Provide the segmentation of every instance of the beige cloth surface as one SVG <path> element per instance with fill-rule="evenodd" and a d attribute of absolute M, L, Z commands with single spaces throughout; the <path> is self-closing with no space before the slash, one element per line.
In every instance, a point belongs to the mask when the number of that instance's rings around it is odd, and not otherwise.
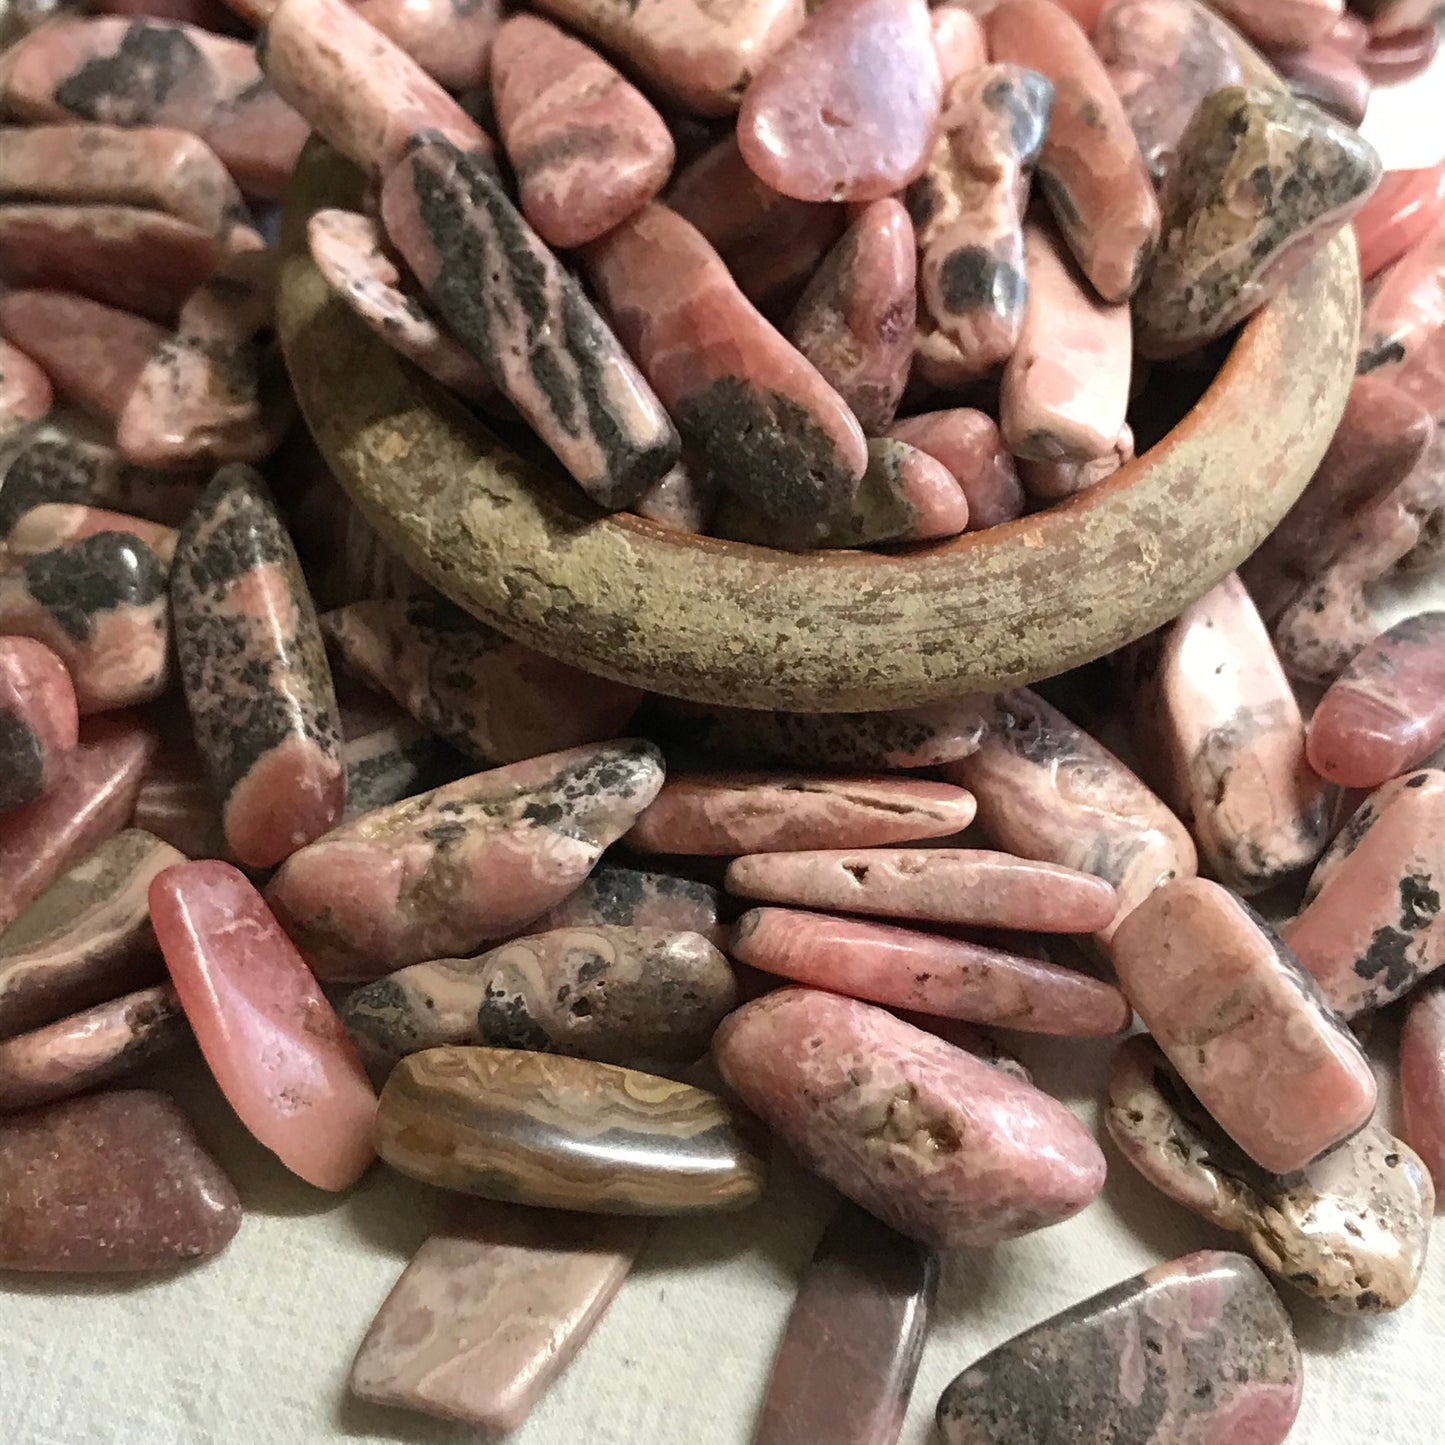
<path fill-rule="evenodd" d="M 476 1441 L 476 1432 L 349 1400 L 343 1386 L 353 1350 L 392 1283 L 426 1233 L 437 1196 L 378 1165 L 352 1194 L 337 1202 L 292 1178 L 241 1130 L 198 1064 L 193 1060 L 159 1077 L 190 1112 L 241 1190 L 247 1214 L 237 1239 L 219 1259 L 169 1279 L 140 1283 L 6 1277 L 0 1285 L 0 1445 L 328 1445 L 332 1442 Z M 798 1276 L 832 1208 L 829 1191 L 780 1158 L 766 1200 L 745 1214 L 660 1225 L 632 1275 L 580 1355 L 512 1441 L 524 1445 L 745 1445 Z M 1153 1263 L 1201 1247 L 1229 1247 L 1229 1238 L 1158 1195 L 1108 1147 L 1111 1171 L 1102 1199 L 1075 1220 L 1019 1242 L 947 1260 L 937 1311 L 903 1438 L 904 1445 L 930 1441 L 933 1406 L 946 1383 L 976 1356 L 1029 1325 Z M 1287 1298 L 1306 1357 L 1305 1403 L 1291 1445 L 1445 1445 L 1445 1237 L 1438 1237 L 1422 1288 L 1405 1310 L 1380 1319 L 1341 1319 L 1290 1293 Z M 1431 76 L 1380 97 L 1366 130 L 1396 166 L 1437 160 L 1445 143 L 1445 66 Z M 1095 1125 L 1109 1043 L 1025 1041 L 1019 1050 L 1041 1083 Z M 1445 580 L 1424 587 L 1434 605 L 1445 605 Z M 1389 1054 L 1397 1018 L 1380 1028 L 1382 1054 Z"/>

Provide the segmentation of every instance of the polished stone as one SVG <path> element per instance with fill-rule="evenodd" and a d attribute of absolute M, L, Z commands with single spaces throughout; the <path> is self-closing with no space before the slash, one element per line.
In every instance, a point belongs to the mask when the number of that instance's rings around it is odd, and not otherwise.
<path fill-rule="evenodd" d="M 74 689 L 63 661 L 50 648 L 28 636 L 0 636 L 0 814 L 37 800 L 57 786 L 64 777 L 78 739 L 78 709 Z M 0 594 L 5 579 L 0 573 Z"/>
<path fill-rule="evenodd" d="M 992 416 L 971 407 L 916 414 L 893 423 L 888 435 L 923 450 L 947 467 L 964 493 L 969 508 L 968 530 L 979 530 L 1013 520 L 1024 513 L 1026 500 L 1013 459 Z"/>
<path fill-rule="evenodd" d="M 1091 1136 L 1065 1107 L 1036 1089 L 871 1005 L 808 989 L 788 988 L 758 998 L 729 1016 L 715 1036 L 712 1053 L 725 1081 L 807 1165 L 860 1205 L 909 1237 L 939 1249 L 996 1244 L 1067 1219 L 1089 1204 L 1102 1188 L 1106 1163 Z"/>
<path fill-rule="evenodd" d="M 672 1215 L 740 1209 L 759 1198 L 767 1175 L 751 1119 L 720 1097 L 693 1086 L 608 1064 L 514 1049 L 449 1047 L 408 1055 L 395 1066 L 382 1093 L 375 1140 L 380 1157 L 402 1172 L 444 1188 L 500 1200 L 601 1213 Z"/>
<path fill-rule="evenodd" d="M 350 1039 L 304 962 L 251 884 L 232 865 L 213 860 L 176 864 L 152 881 L 149 896 L 153 922 L 174 986 L 213 1076 L 245 1125 L 287 1168 L 318 1188 L 341 1191 L 355 1182 L 372 1161 L 371 1131 L 377 1103 Z"/>

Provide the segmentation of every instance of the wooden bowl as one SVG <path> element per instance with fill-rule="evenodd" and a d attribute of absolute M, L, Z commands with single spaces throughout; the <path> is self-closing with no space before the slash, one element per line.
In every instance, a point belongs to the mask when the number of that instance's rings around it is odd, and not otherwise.
<path fill-rule="evenodd" d="M 630 514 L 602 515 L 555 469 L 520 458 L 449 394 L 404 361 L 332 297 L 305 250 L 306 218 L 321 207 L 358 208 L 363 178 L 333 152 L 313 140 L 296 169 L 286 209 L 278 309 L 280 335 L 300 405 L 329 463 L 365 517 L 417 573 L 471 613 L 533 647 L 587 670 L 653 691 L 709 703 L 806 711 L 866 710 L 918 704 L 1036 681 L 1110 652 L 1165 622 L 1232 570 L 1258 546 L 1303 489 L 1336 428 L 1355 371 L 1360 276 L 1348 227 L 1246 326 L 1202 398 L 1164 439 L 1108 481 L 1047 511 L 903 555 L 850 552 L 791 553 L 673 532 Z"/>

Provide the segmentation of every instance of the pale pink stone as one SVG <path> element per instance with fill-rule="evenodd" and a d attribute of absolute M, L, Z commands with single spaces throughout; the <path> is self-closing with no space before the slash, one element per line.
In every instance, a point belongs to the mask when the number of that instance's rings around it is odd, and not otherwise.
<path fill-rule="evenodd" d="M 1293 50 L 1306 48 L 1323 39 L 1338 22 L 1344 12 L 1344 0 L 1210 0 L 1214 8 L 1258 44 L 1272 49 Z"/>
<path fill-rule="evenodd" d="M 1015 519 L 1024 512 L 1025 499 L 1014 462 L 993 419 L 983 412 L 967 407 L 915 415 L 893 422 L 887 435 L 928 453 L 951 471 L 968 503 L 968 530 L 977 530 Z"/>
<path fill-rule="evenodd" d="M 78 737 L 78 709 L 73 685 L 63 661 L 47 646 L 26 636 L 0 636 L 0 814 L 38 799 L 56 787 L 66 775 Z"/>
<path fill-rule="evenodd" d="M 357 12 L 417 62 L 420 67 L 450 91 L 464 91 L 485 85 L 501 8 L 500 0 L 356 0 Z"/>
<path fill-rule="evenodd" d="M 725 1020 L 714 1039 L 714 1057 L 726 1083 L 818 1174 L 901 1232 L 941 1249 L 994 1244 L 1067 1219 L 1092 1202 L 1104 1185 L 1105 1161 L 1093 1139 L 1065 1107 L 1034 1088 L 871 1005 L 811 990 L 788 988 L 748 1003 Z"/>
<path fill-rule="evenodd" d="M 1422 1157 L 1435 1182 L 1437 1193 L 1445 1194 L 1445 989 L 1436 984 L 1418 993 L 1409 1004 L 1400 1038 L 1399 1055 L 1399 1081 L 1403 1122 L 1402 1135 L 1406 1142 Z"/>
<path fill-rule="evenodd" d="M 0 930 L 9 925 L 52 881 L 128 823 L 148 761 L 156 748 L 156 736 L 136 715 L 119 714 L 88 719 L 79 731 L 79 744 L 61 780 L 40 799 L 0 815 Z"/>
<path fill-rule="evenodd" d="M 1118 901 L 1114 886 L 1097 877 L 1074 870 L 984 850 L 957 848 L 853 850 L 753 854 L 738 858 L 727 868 L 726 885 L 733 894 L 800 906 L 958 924 L 1048 932 L 1091 932 L 1106 928 L 1114 917 Z"/>
<path fill-rule="evenodd" d="M 1053 232 L 1035 221 L 1025 225 L 1025 249 L 1029 288 L 1018 344 L 1005 366 L 1000 403 L 1001 429 L 1010 450 L 1019 456 L 1044 461 L 1087 461 L 1113 455 L 1128 409 L 1132 356 L 1132 333 L 1129 307 L 1101 302 L 1080 275 Z"/>
<path fill-rule="evenodd" d="M 11 558 L 22 559 L 36 556 L 104 532 L 124 532 L 140 540 L 167 568 L 173 556 L 178 535 L 174 528 L 118 512 L 81 504 L 47 503 L 29 509 L 17 520 L 3 542 Z"/>
<path fill-rule="evenodd" d="M 293 1172 L 319 1188 L 342 1191 L 358 1179 L 374 1157 L 371 1138 L 377 1100 L 348 1036 L 305 963 L 253 887 L 232 865 L 213 860 L 173 865 L 153 879 L 149 894 L 152 920 L 175 987 L 213 1076 L 247 1128 Z"/>
<path fill-rule="evenodd" d="M 668 778 L 657 797 L 639 816 L 624 841 L 641 852 L 728 856 L 767 851 L 809 850 L 828 846 L 869 847 L 949 835 L 964 830 L 975 817 L 973 796 L 961 787 L 919 779 L 712 771 Z"/>
<path fill-rule="evenodd" d="M 738 116 L 737 143 L 750 168 L 775 190 L 805 201 L 867 201 L 893 194 L 921 174 L 935 138 L 941 99 L 941 77 L 929 12 L 924 0 L 830 0 L 778 51 L 748 87 Z"/>
<path fill-rule="evenodd" d="M 82 410 L 102 421 L 112 421 L 124 411 L 147 365 L 167 335 L 163 328 L 145 319 L 88 299 L 62 292 L 16 290 L 0 296 L 0 332 L 42 367 L 57 389 Z"/>
<path fill-rule="evenodd" d="M 1311 880 L 1302 913 L 1281 927 L 1281 936 L 1315 978 L 1328 1003 L 1348 1019 L 1400 998 L 1445 961 L 1445 926 L 1440 926 L 1441 891 L 1445 886 L 1445 773 L 1429 769 L 1402 778 L 1373 793 L 1353 815 Z"/>
<path fill-rule="evenodd" d="M 1221 885 L 1200 878 L 1169 882 L 1148 897 L 1118 926 L 1108 950 L 1123 988 L 1154 1038 L 1219 1125 L 1262 1167 L 1278 1174 L 1301 1168 L 1369 1122 L 1376 1102 L 1375 1078 L 1354 1036 L 1321 996 L 1309 974 L 1263 923 Z"/>
<path fill-rule="evenodd" d="M 1119 759 L 1036 694 L 1020 688 L 997 696 L 980 747 L 970 756 L 948 765 L 944 776 L 974 791 L 983 828 L 992 841 L 1016 854 L 1099 875 L 1118 889 L 1119 909 L 1103 934 L 1105 942 L 1114 927 L 1157 886 L 1174 878 L 1194 876 L 1197 866 L 1195 847 L 1181 821 Z"/>
<path fill-rule="evenodd" d="M 547 244 L 564 248 L 582 245 L 611 229 L 657 195 L 672 169 L 675 144 L 662 118 L 648 100 L 597 53 L 544 20 L 523 13 L 506 21 L 497 35 L 493 56 L 492 95 L 500 135 L 517 178 L 521 210 Z"/>
<path fill-rule="evenodd" d="M 1359 249 L 1361 276 L 1368 281 L 1393 264 L 1424 239 L 1445 215 L 1445 160 L 1435 166 L 1423 169 L 1389 171 L 1355 216 L 1352 223 Z"/>
<path fill-rule="evenodd" d="M 0 439 L 30 422 L 40 420 L 50 411 L 53 399 L 51 383 L 44 371 L 23 352 L 5 340 L 0 339 Z"/>
<path fill-rule="evenodd" d="M 1117 988 L 1081 973 L 970 941 L 828 914 L 776 908 L 750 910 L 739 919 L 729 951 L 743 963 L 802 984 L 896 1008 L 1038 1033 L 1074 1036 L 1110 1036 L 1127 1029 L 1133 1011 Z"/>

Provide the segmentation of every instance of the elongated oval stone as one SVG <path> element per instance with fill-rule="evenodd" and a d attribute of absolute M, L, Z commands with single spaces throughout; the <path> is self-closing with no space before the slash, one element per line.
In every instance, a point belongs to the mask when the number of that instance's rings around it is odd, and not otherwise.
<path fill-rule="evenodd" d="M 894 417 L 908 379 L 916 308 L 916 247 L 912 223 L 902 203 L 887 197 L 868 205 L 814 272 L 785 327 L 785 335 L 851 409 L 866 434 L 873 436 L 885 430 Z"/>
<path fill-rule="evenodd" d="M 1294 1423 L 1303 1394 L 1302 1364 L 1288 1315 L 1257 1265 L 1240 1255 L 1206 1250 L 1157 1266 L 1050 1318 L 979 1359 L 950 1384 L 939 1401 L 937 1416 L 942 1445 L 1049 1445 L 1063 1437 L 1080 1445 L 1108 1445 L 1130 1439 L 1185 1445 L 1281 1445 Z"/>
<path fill-rule="evenodd" d="M 1410 1000 L 1401 1034 L 1399 1052 L 1399 1080 L 1404 1138 L 1426 1163 L 1438 1193 L 1445 1188 L 1445 993 L 1437 983 L 1421 990 Z"/>
<path fill-rule="evenodd" d="M 50 380 L 44 371 L 20 349 L 0 338 L 0 442 L 31 423 L 42 419 L 50 412 L 53 401 L 53 392 Z"/>
<path fill-rule="evenodd" d="M 1415 1293 L 1424 1265 L 1436 1193 L 1424 1163 L 1404 1144 L 1373 1124 L 1301 1172 L 1284 1178 L 1265 1172 L 1239 1151 L 1192 1096 L 1157 1047 L 1143 1035 L 1122 1044 L 1110 1067 L 1106 1126 L 1125 1157 L 1161 1192 L 1222 1228 L 1242 1236 L 1263 1267 L 1338 1314 L 1372 1314 L 1399 1308 Z"/>
<path fill-rule="evenodd" d="M 128 823 L 145 770 L 156 748 L 156 735 L 132 714 L 88 718 L 79 730 L 79 743 L 61 780 L 40 798 L 0 815 L 0 929 L 6 928 L 59 876 Z"/>
<path fill-rule="evenodd" d="M 840 850 L 755 854 L 736 859 L 727 869 L 726 884 L 730 892 L 786 904 L 948 923 L 1049 932 L 1091 932 L 1105 928 L 1114 917 L 1118 900 L 1114 888 L 1102 879 L 1075 870 L 983 850 L 959 848 Z"/>
<path fill-rule="evenodd" d="M 652 104 L 596 52 L 539 17 L 523 14 L 506 20 L 497 35 L 492 58 L 491 90 L 499 132 L 518 181 L 521 212 L 547 244 L 564 248 L 579 246 L 605 233 L 654 197 L 671 173 L 675 151 L 672 136 Z"/>
<path fill-rule="evenodd" d="M 917 178 L 926 164 L 938 125 L 942 84 L 931 21 L 925 0 L 835 0 L 818 10 L 772 57 L 748 87 L 738 115 L 738 146 L 751 169 L 778 192 L 807 201 L 871 201 L 890 195 Z"/>
<path fill-rule="evenodd" d="M 1369 280 L 1383 272 L 1426 238 L 1445 215 L 1445 161 L 1429 168 L 1386 171 L 1378 187 L 1352 219 L 1359 252 L 1362 279 Z"/>
<path fill-rule="evenodd" d="M 566 898 L 585 878 L 605 848 L 621 837 L 662 785 L 660 754 L 647 742 L 624 740 L 551 754 L 469 777 L 355 819 L 289 858 L 268 887 L 268 899 L 320 978 L 364 981 L 423 960 L 467 955 L 490 939 L 508 936 Z"/>
<path fill-rule="evenodd" d="M 1131 719 L 1141 756 L 1153 759 L 1163 795 L 1191 829 L 1201 855 L 1218 877 L 1245 894 L 1258 892 L 1317 859 L 1328 838 L 1331 792 L 1309 766 L 1300 709 L 1261 618 L 1239 578 L 1232 574 L 1172 622 L 1133 649 L 1124 664 L 1132 703 Z"/>
<path fill-rule="evenodd" d="M 639 817 L 626 838 L 628 845 L 642 852 L 726 856 L 765 851 L 805 850 L 828 846 L 869 847 L 959 833 L 974 820 L 975 802 L 965 789 L 924 780 L 796 774 L 722 772 L 676 775 L 667 780 L 657 798 Z"/>
<path fill-rule="evenodd" d="M 737 1209 L 756 1201 L 763 1189 L 766 1165 L 754 1146 L 752 1121 L 721 1098 L 695 1087 L 608 1064 L 518 1050 L 482 1048 L 438 1048 L 404 1057 L 392 1072 L 382 1093 L 376 1128 L 377 1153 L 393 1167 L 425 1182 L 488 1198 L 589 1212 L 669 1215 Z"/>
<path fill-rule="evenodd" d="M 500 9 L 499 0 L 360 0 L 356 7 L 359 14 L 412 57 L 425 72 L 453 92 L 476 89 L 487 83 Z"/>
<path fill-rule="evenodd" d="M 968 530 L 977 530 L 1001 524 L 1022 515 L 1026 501 L 1013 458 L 1006 447 L 996 422 L 986 413 L 969 407 L 918 414 L 895 422 L 887 434 L 925 451 L 949 469 L 965 495 L 969 511 Z"/>
<path fill-rule="evenodd" d="M 237 186 L 216 153 L 199 137 L 182 130 L 149 125 L 130 130 L 116 125 L 82 124 L 11 126 L 0 133 L 0 197 L 9 202 L 40 202 L 76 206 L 103 205 L 137 207 L 169 214 L 219 236 L 245 215 Z"/>
<path fill-rule="evenodd" d="M 120 997 L 0 1042 L 0 1113 L 32 1108 L 107 1084 L 144 1065 L 181 1042 L 189 1034 L 174 991 L 160 985 Z"/>
<path fill-rule="evenodd" d="M 713 249 L 687 221 L 664 206 L 651 204 L 586 250 L 585 266 L 606 314 L 678 425 L 693 464 L 775 529 L 775 545 L 808 546 L 850 511 L 868 458 L 862 430 L 843 400 L 814 369 L 748 302 Z M 736 445 L 743 434 L 749 439 L 746 449 Z"/>
<path fill-rule="evenodd" d="M 177 654 L 195 737 L 222 805 L 226 841 L 240 860 L 257 867 L 274 865 L 337 824 L 345 800 L 335 695 L 316 616 L 294 547 L 259 477 L 249 467 L 223 467 L 182 529 L 173 565 L 171 587 Z"/>
<path fill-rule="evenodd" d="M 343 1190 L 356 1181 L 372 1161 L 371 1130 L 377 1102 L 352 1043 L 305 964 L 252 885 L 230 864 L 212 860 L 177 864 L 154 878 L 149 893 L 152 920 L 173 982 L 212 1074 L 246 1127 L 294 1173 L 320 1189 Z"/>
<path fill-rule="evenodd" d="M 1254 914 L 1216 882 L 1190 879 L 1173 881 L 1152 893 L 1119 925 L 1108 948 L 1122 987 L 1166 1055 L 1225 1132 L 1261 1167 L 1279 1174 L 1302 1168 L 1367 1124 L 1377 1101 L 1375 1078 L 1356 1040 L 1289 949 Z"/>
<path fill-rule="evenodd" d="M 457 338 L 473 354 L 590 498 L 609 510 L 630 504 L 678 460 L 679 439 L 660 401 L 574 279 L 551 254 L 509 200 L 486 164 L 446 139 L 432 138 L 416 146 L 384 181 L 381 214 L 388 234 Z"/>
<path fill-rule="evenodd" d="M 418 721 L 471 757 L 502 764 L 615 736 L 623 732 L 642 700 L 639 690 L 586 674 L 512 641 L 444 600 L 424 597 L 403 600 L 363 601 L 324 615 L 322 630 L 344 661 L 364 681 L 390 695 Z"/>
<path fill-rule="evenodd" d="M 730 951 L 741 962 L 799 983 L 896 1008 L 1033 1032 L 1074 1036 L 1108 1036 L 1125 1030 L 1133 1011 L 1117 988 L 1078 972 L 974 942 L 833 915 L 778 908 L 750 910 L 739 919 Z"/>
<path fill-rule="evenodd" d="M 351 993 L 340 1014 L 367 1063 L 388 1067 L 404 1055 L 443 1045 L 477 1045 L 564 1054 L 637 1068 L 687 1066 L 703 1056 L 716 1026 L 737 1002 L 736 982 L 724 956 L 701 934 L 658 929 L 596 925 L 532 933 L 472 959 L 446 959 L 412 965 Z"/>
<path fill-rule="evenodd" d="M 0 814 L 35 801 L 56 787 L 64 776 L 78 738 L 78 712 L 73 685 L 63 662 L 52 650 L 30 637 L 4 636 L 0 638 Z"/>
<path fill-rule="evenodd" d="M 240 1227 L 241 1207 L 233 1185 L 197 1139 L 188 1120 L 166 1094 L 129 1090 L 101 1093 L 0 1120 L 0 1267 L 26 1271 L 105 1273 L 170 1268 L 222 1250 Z"/>
<path fill-rule="evenodd" d="M 152 550 L 130 533 L 102 532 L 30 557 L 0 574 L 0 632 L 27 635 L 49 646 L 67 666 L 81 713 L 101 712 L 156 699 L 168 686 L 170 634 L 166 568 Z"/>
<path fill-rule="evenodd" d="M 898 1439 L 920 1361 L 937 1288 L 939 1270 L 937 1257 L 846 1202 L 828 1227 L 802 1277 L 773 1365 L 751 1445 L 814 1445 L 822 1440 L 849 1445 L 890 1445 Z"/>
<path fill-rule="evenodd" d="M 173 528 L 115 511 L 70 503 L 47 503 L 30 509 L 22 515 L 4 538 L 4 546 L 12 559 L 30 559 L 103 533 L 125 533 L 144 544 L 168 571 L 173 556 L 178 532 Z"/>
<path fill-rule="evenodd" d="M 138 829 L 127 829 L 105 842 L 54 881 L 0 936 L 0 1039 L 38 1027 L 161 979 L 163 970 L 149 916 L 147 897 L 150 880 L 161 870 L 183 859 L 173 847 Z"/>
<path fill-rule="evenodd" d="M 447 1224 L 426 1240 L 387 1297 L 359 1347 L 348 1378 L 350 1391 L 363 1400 L 419 1410 L 500 1434 L 519 1428 L 540 1398 L 584 1344 L 626 1276 L 648 1233 L 644 1220 L 544 1211 L 469 1199 Z"/>
<path fill-rule="evenodd" d="M 435 132 L 484 157 L 492 156 L 492 140 L 446 91 L 402 49 L 344 0 L 280 0 L 258 38 L 256 53 L 267 80 L 329 144 L 377 179 L 384 180 L 422 136 Z"/>
<path fill-rule="evenodd" d="M 1164 218 L 1160 247 L 1134 303 L 1136 342 L 1142 355 L 1160 359 L 1189 352 L 1224 334 L 1276 294 L 1356 212 L 1380 179 L 1380 157 L 1353 130 L 1285 92 L 1230 85 L 1205 98 L 1184 133 L 1162 202 Z"/>
<path fill-rule="evenodd" d="M 725 1081 L 807 1164 L 841 1191 L 905 1235 L 940 1249 L 997 1243 L 1069 1218 L 1092 1201 L 1102 1186 L 1106 1166 L 1097 1146 L 1074 1117 L 1052 1098 L 874 1006 L 807 989 L 789 988 L 760 997 L 732 1014 L 714 1037 L 713 1054 Z"/>
<path fill-rule="evenodd" d="M 574 927 L 604 925 L 623 928 L 643 928 L 700 934 L 717 947 L 724 947 L 731 930 L 719 920 L 720 890 L 695 880 L 601 862 L 574 892 L 531 922 L 529 926 L 534 933 Z"/>

